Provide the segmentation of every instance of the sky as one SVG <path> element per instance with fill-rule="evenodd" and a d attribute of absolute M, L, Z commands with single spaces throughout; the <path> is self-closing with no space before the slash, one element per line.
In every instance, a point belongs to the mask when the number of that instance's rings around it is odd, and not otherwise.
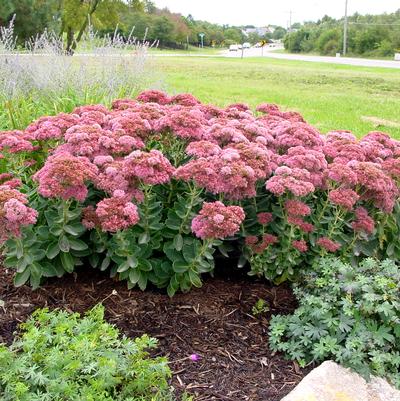
<path fill-rule="evenodd" d="M 314 20 L 317 20 L 326 15 L 337 18 L 344 16 L 345 0 L 244 0 L 153 0 L 157 7 L 162 8 L 167 7 L 173 12 L 178 12 L 184 15 L 192 14 L 195 19 L 204 20 L 215 23 L 235 25 L 248 25 L 263 26 L 271 24 L 287 27 L 289 19 L 289 13 L 292 9 L 292 23 Z M 363 14 L 367 13 L 372 14 L 377 14 L 385 12 L 393 12 L 400 8 L 400 0 L 348 0 L 348 11 L 350 15 L 356 12 Z"/>

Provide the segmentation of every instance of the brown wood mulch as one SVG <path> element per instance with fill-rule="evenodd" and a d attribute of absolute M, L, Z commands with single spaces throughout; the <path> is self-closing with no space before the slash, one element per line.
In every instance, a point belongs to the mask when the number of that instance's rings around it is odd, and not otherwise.
<path fill-rule="evenodd" d="M 15 288 L 12 284 L 12 274 L 2 268 L 0 274 L 0 300 L 4 306 L 0 306 L 0 342 L 10 343 L 20 322 L 24 321 L 32 311 L 39 307 L 62 308 L 73 311 L 83 312 L 101 301 L 105 305 L 107 320 L 119 327 L 124 334 L 133 337 L 146 333 L 158 339 L 160 344 L 155 354 L 168 356 L 173 374 L 172 384 L 179 394 L 184 391 L 195 395 L 195 401 L 217 400 L 228 401 L 277 401 L 292 390 L 307 372 L 292 362 L 285 360 L 282 355 L 272 353 L 268 347 L 268 321 L 271 313 L 291 313 L 296 305 L 292 292 L 285 286 L 274 287 L 242 277 L 237 277 L 230 280 L 219 278 L 208 278 L 201 289 L 195 289 L 187 294 L 178 294 L 171 299 L 161 291 L 151 290 L 144 292 L 137 290 L 127 290 L 125 284 L 111 280 L 104 274 L 90 268 L 60 279 L 50 281 L 37 291 L 31 291 L 29 287 Z M 250 311 L 259 298 L 267 300 L 271 311 L 255 318 Z M 199 361 L 189 360 L 190 354 L 197 354 L 201 357 Z"/>

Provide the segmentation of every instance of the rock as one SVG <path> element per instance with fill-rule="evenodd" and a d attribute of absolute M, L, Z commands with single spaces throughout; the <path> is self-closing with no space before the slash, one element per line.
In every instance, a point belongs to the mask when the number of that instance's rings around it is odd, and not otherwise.
<path fill-rule="evenodd" d="M 282 399 L 282 401 L 400 401 L 400 391 L 396 390 L 384 379 L 373 377 L 371 382 L 367 382 L 358 374 L 331 361 L 326 361 L 307 375 L 291 393 Z"/>

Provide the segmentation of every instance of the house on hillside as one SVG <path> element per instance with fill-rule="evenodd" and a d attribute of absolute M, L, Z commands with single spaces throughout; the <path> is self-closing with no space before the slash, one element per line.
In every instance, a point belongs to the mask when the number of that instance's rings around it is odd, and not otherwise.
<path fill-rule="evenodd" d="M 256 34 L 261 37 L 264 36 L 269 33 L 271 34 L 273 33 L 275 29 L 273 27 L 269 26 L 265 27 L 260 27 L 250 28 L 246 28 L 242 30 L 243 34 L 248 37 L 251 34 Z"/>

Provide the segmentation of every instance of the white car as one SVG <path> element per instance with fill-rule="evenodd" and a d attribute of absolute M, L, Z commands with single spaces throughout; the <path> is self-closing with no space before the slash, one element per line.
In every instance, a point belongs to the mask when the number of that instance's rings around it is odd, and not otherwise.
<path fill-rule="evenodd" d="M 239 50 L 239 46 L 237 45 L 230 45 L 229 50 L 230 51 L 237 51 Z"/>
<path fill-rule="evenodd" d="M 250 49 L 251 48 L 251 44 L 247 42 L 243 43 L 243 48 L 246 49 Z"/>

